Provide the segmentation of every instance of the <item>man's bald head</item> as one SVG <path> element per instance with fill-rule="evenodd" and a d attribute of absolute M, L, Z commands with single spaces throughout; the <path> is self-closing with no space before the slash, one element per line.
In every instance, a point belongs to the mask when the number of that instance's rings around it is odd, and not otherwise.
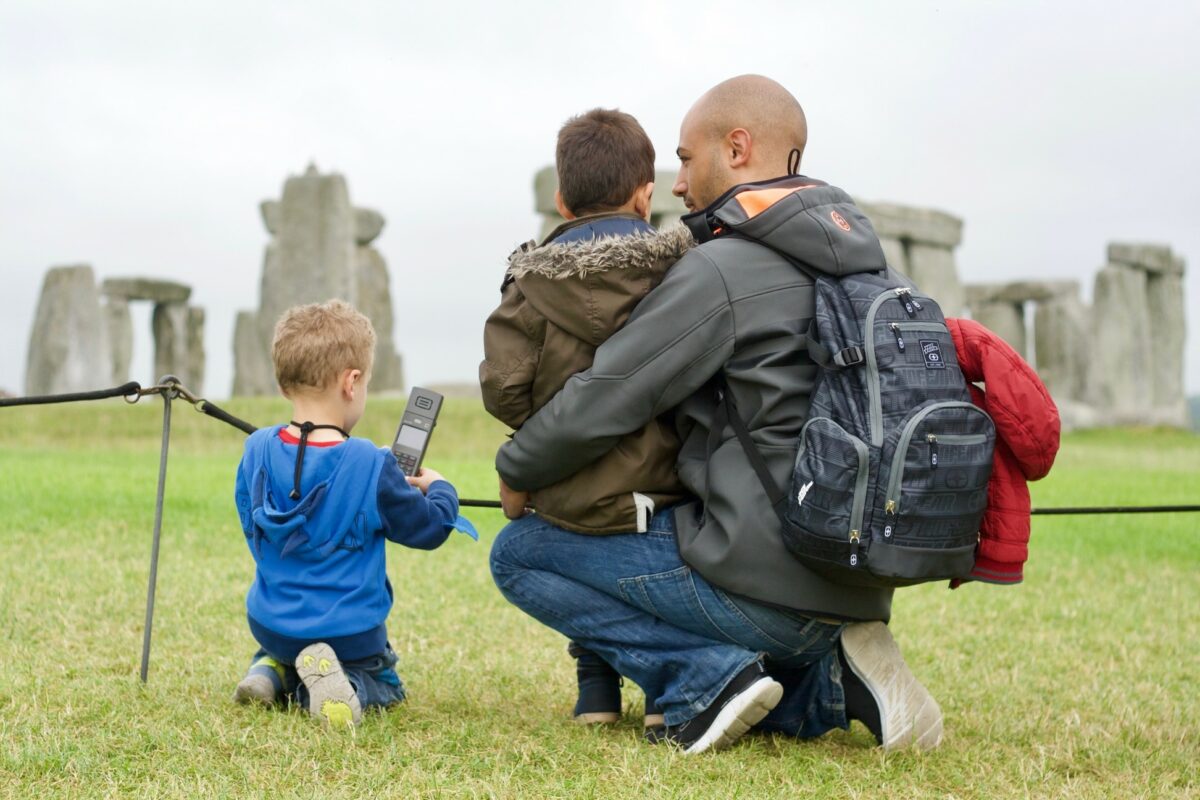
<path fill-rule="evenodd" d="M 688 117 L 695 115 L 696 120 L 711 136 L 722 137 L 738 128 L 743 128 L 751 134 L 756 149 L 763 149 L 764 160 L 779 160 L 779 170 L 771 174 L 771 178 L 784 173 L 791 150 L 797 149 L 803 152 L 807 139 L 807 123 L 802 107 L 792 94 L 777 82 L 764 76 L 751 74 L 735 77 L 718 84 L 703 95 L 688 112 Z"/>
<path fill-rule="evenodd" d="M 777 82 L 761 75 L 742 75 L 722 82 L 705 93 L 689 110 L 681 126 L 678 154 L 681 161 L 680 175 L 673 190 L 693 209 L 705 207 L 733 185 L 787 175 L 792 151 L 803 153 L 807 139 L 807 126 L 803 109 L 790 92 Z"/>

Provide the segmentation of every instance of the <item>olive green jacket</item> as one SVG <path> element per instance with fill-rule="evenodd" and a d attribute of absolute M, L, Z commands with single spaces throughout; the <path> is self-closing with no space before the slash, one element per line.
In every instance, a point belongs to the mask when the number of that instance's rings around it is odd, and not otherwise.
<path fill-rule="evenodd" d="M 664 231 L 537 246 L 529 243 L 510 256 L 500 304 L 486 321 L 484 335 L 485 358 L 479 369 L 484 405 L 491 414 L 515 430 L 555 395 L 572 375 L 590 368 L 596 348 L 625 323 L 639 301 L 662 280 L 668 270 L 693 244 L 691 234 L 681 225 Z M 687 494 L 674 471 L 680 444 L 669 415 L 663 415 L 621 437 L 609 451 L 568 478 L 534 491 L 530 500 L 540 515 L 560 526 L 577 532 L 601 534 L 644 530 L 654 508 L 676 502 Z M 548 243 L 570 227 L 596 221 L 594 215 L 565 224 L 547 238 Z"/>

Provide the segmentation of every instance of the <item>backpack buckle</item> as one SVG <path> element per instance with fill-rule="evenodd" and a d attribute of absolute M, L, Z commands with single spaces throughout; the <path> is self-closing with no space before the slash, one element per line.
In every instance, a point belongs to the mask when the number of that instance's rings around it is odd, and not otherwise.
<path fill-rule="evenodd" d="M 865 353 L 862 347 L 853 346 L 842 350 L 833 356 L 833 362 L 838 366 L 844 368 L 858 365 L 865 362 Z"/>

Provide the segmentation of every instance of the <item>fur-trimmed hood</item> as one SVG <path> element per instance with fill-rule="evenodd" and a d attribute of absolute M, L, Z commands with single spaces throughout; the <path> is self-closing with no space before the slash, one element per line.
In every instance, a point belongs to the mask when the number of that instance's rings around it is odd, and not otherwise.
<path fill-rule="evenodd" d="M 695 243 L 689 230 L 684 225 L 675 225 L 659 232 L 599 238 L 589 241 L 547 244 L 540 246 L 525 245 L 510 256 L 508 273 L 529 303 L 552 323 L 594 346 L 598 346 L 626 321 L 633 308 L 647 293 L 661 282 L 667 271 Z"/>

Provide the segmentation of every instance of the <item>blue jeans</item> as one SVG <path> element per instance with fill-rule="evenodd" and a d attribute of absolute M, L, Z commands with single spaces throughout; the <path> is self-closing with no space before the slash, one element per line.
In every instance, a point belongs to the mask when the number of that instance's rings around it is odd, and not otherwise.
<path fill-rule="evenodd" d="M 763 656 L 768 672 L 785 687 L 782 701 L 758 727 L 803 738 L 818 736 L 833 728 L 848 728 L 836 646 L 843 626 L 736 598 L 711 585 L 682 562 L 676 545 L 673 510 L 666 509 L 653 516 L 648 532 L 599 536 L 564 531 L 533 514 L 509 523 L 496 538 L 491 553 L 491 570 L 498 587 L 508 600 L 539 621 L 603 656 L 617 671 L 639 684 L 664 713 L 668 725 L 678 725 L 706 710 L 735 675 Z"/>

